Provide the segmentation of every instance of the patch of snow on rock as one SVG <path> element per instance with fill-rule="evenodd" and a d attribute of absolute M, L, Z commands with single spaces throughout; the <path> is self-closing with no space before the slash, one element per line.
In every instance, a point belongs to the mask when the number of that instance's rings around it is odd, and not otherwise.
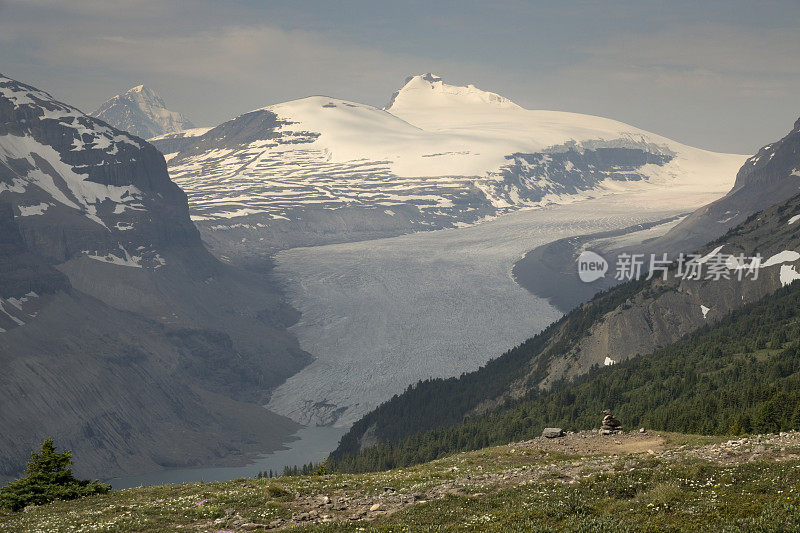
<path fill-rule="evenodd" d="M 709 253 L 697 260 L 697 263 L 701 264 L 705 263 L 718 254 L 722 249 L 724 245 L 721 245 L 716 248 Z"/>
<path fill-rule="evenodd" d="M 89 258 L 98 261 L 126 267 L 137 268 L 142 268 L 141 260 L 141 256 L 131 256 L 121 245 L 119 248 L 123 255 L 121 256 L 109 253 L 105 255 L 100 255 L 87 251 L 82 252 Z"/>
<path fill-rule="evenodd" d="M 780 271 L 780 280 L 782 285 L 785 286 L 800 278 L 800 273 L 798 273 L 793 265 L 782 265 Z"/>
<path fill-rule="evenodd" d="M 765 262 L 760 265 L 763 267 L 767 267 L 782 263 L 791 262 L 797 261 L 800 257 L 800 253 L 793 251 L 789 250 L 785 250 L 772 256 Z"/>
<path fill-rule="evenodd" d="M 19 206 L 20 214 L 22 216 L 31 216 L 42 215 L 50 206 L 50 204 L 44 203 L 39 203 L 39 204 L 28 206 Z"/>

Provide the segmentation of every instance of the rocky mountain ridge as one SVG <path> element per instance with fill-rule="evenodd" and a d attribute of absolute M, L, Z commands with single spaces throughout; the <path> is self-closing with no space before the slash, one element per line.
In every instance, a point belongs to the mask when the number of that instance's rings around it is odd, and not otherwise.
<path fill-rule="evenodd" d="M 780 140 L 762 147 L 757 153 L 746 161 L 737 174 L 733 187 L 725 196 L 692 214 L 661 238 L 648 243 L 648 248 L 667 250 L 677 252 L 693 250 L 702 244 L 718 237 L 732 227 L 741 223 L 755 212 L 765 209 L 794 195 L 800 188 L 800 119 L 798 119 L 789 133 Z"/>
<path fill-rule="evenodd" d="M 718 238 L 731 228 L 743 222 L 754 213 L 786 200 L 795 194 L 800 186 L 800 118 L 789 133 L 780 140 L 765 146 L 743 164 L 730 191 L 721 198 L 690 213 L 675 223 L 671 220 L 658 225 L 637 228 L 623 237 L 607 234 L 586 235 L 553 242 L 531 251 L 513 267 L 513 274 L 520 284 L 536 295 L 547 298 L 565 312 L 590 299 L 596 292 L 607 289 L 619 283 L 611 274 L 593 283 L 580 283 L 576 271 L 572 266 L 581 252 L 588 250 L 601 254 L 613 268 L 621 256 L 637 254 L 648 259 L 651 254 L 660 256 L 666 252 L 670 258 L 677 258 L 680 253 L 690 253 L 708 242 Z"/>
<path fill-rule="evenodd" d="M 85 467 L 96 476 L 131 474 L 172 466 L 242 461 L 244 454 L 274 449 L 298 426 L 261 408 L 271 389 L 310 360 L 285 328 L 297 317 L 272 286 L 267 272 L 243 272 L 224 265 L 207 252 L 190 218 L 185 194 L 170 180 L 162 154 L 146 142 L 87 115 L 40 90 L 7 77 L 0 77 L 0 310 L 0 355 L 5 369 L 0 395 L 0 419 L 3 425 L 1 479 L 18 474 L 30 449 L 50 434 L 88 458 Z"/>

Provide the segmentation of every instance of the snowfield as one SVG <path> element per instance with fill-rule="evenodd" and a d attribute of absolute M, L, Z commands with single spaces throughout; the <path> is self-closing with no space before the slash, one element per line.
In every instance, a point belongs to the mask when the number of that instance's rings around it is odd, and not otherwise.
<path fill-rule="evenodd" d="M 702 151 L 611 119 L 573 113 L 525 109 L 505 98 L 476 88 L 449 85 L 436 75 L 411 76 L 385 109 L 334 98 L 315 96 L 263 107 L 196 135 L 173 154 L 175 136 L 153 140 L 169 151 L 170 176 L 188 193 L 194 220 L 236 224 L 243 217 L 257 215 L 261 222 L 301 216 L 297 210 L 355 207 L 380 210 L 397 206 L 413 207 L 435 227 L 448 227 L 523 208 L 562 204 L 619 190 L 618 186 L 642 181 L 656 185 L 692 182 L 704 190 L 729 181 L 743 161 L 743 156 Z"/>

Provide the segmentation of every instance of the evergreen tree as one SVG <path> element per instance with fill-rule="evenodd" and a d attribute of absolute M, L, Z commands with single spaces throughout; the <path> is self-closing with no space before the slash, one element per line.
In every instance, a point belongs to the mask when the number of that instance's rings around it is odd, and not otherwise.
<path fill-rule="evenodd" d="M 91 495 L 110 492 L 111 486 L 98 481 L 78 480 L 74 477 L 71 468 L 73 463 L 71 451 L 58 452 L 51 437 L 43 442 L 39 453 L 33 452 L 31 460 L 27 464 L 25 471 L 26 476 L 12 482 L 0 489 L 0 508 L 4 508 L 18 511 L 29 505 L 40 505 L 57 500 L 69 500 Z"/>

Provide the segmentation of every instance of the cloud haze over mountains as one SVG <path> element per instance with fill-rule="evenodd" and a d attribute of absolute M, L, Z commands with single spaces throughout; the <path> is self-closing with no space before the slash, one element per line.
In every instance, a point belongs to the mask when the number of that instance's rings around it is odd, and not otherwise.
<path fill-rule="evenodd" d="M 66 6 L 55 2 L 10 0 L 0 4 L 0 38 L 5 72 L 43 86 L 60 88 L 57 95 L 90 112 L 107 98 L 139 83 L 158 87 L 164 98 L 201 125 L 212 125 L 253 108 L 305 95 L 320 94 L 351 99 L 378 106 L 409 72 L 435 71 L 458 84 L 469 82 L 506 96 L 528 109 L 557 109 L 612 117 L 695 146 L 726 152 L 752 153 L 764 139 L 778 137 L 786 128 L 785 117 L 797 114 L 793 89 L 800 80 L 800 64 L 789 59 L 800 53 L 800 36 L 796 31 L 800 8 L 795 2 L 773 2 L 757 9 L 744 2 L 707 2 L 700 6 L 687 3 L 664 7 L 634 3 L 612 13 L 601 4 L 536 5 L 508 2 L 491 5 L 491 16 L 481 5 L 431 6 L 421 3 L 360 2 L 287 4 L 274 2 L 192 3 L 191 11 L 177 4 L 145 0 L 134 2 L 78 0 Z M 568 16 L 571 24 L 551 24 Z"/>

